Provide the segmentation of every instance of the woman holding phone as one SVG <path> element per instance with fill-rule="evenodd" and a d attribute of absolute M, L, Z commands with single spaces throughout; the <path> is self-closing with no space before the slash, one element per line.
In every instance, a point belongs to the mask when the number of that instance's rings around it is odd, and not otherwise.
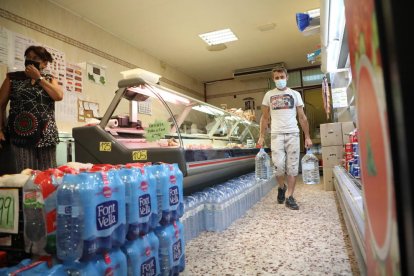
<path fill-rule="evenodd" d="M 43 47 L 39 46 L 29 46 L 24 53 L 25 59 L 25 71 L 8 73 L 0 89 L 0 142 L 6 140 L 6 133 L 8 135 L 16 161 L 16 171 L 19 172 L 27 168 L 41 170 L 56 167 L 56 146 L 59 141 L 57 127 L 55 119 L 55 101 L 59 101 L 63 99 L 63 92 L 57 81 L 52 75 L 43 73 L 43 70 L 47 67 L 48 63 L 53 61 L 52 55 Z M 10 106 L 9 115 L 6 121 L 6 107 L 10 100 Z"/>

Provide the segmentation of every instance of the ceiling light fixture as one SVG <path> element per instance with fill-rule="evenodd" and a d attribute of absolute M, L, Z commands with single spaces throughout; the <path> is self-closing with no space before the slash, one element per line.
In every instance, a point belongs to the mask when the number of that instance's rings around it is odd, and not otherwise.
<path fill-rule="evenodd" d="M 201 34 L 198 36 L 202 39 L 209 45 L 215 45 L 238 40 L 238 39 L 234 33 L 229 29 L 222 29 L 224 30 L 220 30 L 207 33 Z"/>

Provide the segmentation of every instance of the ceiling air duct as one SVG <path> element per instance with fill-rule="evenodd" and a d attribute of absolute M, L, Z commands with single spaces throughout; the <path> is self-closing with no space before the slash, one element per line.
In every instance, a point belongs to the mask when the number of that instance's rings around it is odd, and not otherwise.
<path fill-rule="evenodd" d="M 239 79 L 243 79 L 264 78 L 270 78 L 271 76 L 271 72 L 273 68 L 282 66 L 286 68 L 284 62 L 279 62 L 281 63 L 277 63 L 259 66 L 246 68 L 242 69 L 236 69 L 233 73 L 233 77 Z"/>

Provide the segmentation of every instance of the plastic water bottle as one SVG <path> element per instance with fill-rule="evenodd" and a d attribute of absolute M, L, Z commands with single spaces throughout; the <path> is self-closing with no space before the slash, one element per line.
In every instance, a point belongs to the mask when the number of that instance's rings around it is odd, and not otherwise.
<path fill-rule="evenodd" d="M 122 248 L 127 258 L 127 264 L 128 276 L 139 275 L 159 275 L 160 271 L 159 260 L 159 241 L 157 237 L 154 232 L 150 232 L 147 234 L 139 237 L 135 240 L 127 241 Z"/>
<path fill-rule="evenodd" d="M 57 244 L 57 257 L 64 262 L 73 262 L 77 260 L 82 256 L 83 248 L 83 241 L 82 237 L 84 221 L 84 217 L 79 187 L 79 183 L 65 182 L 59 186 L 57 192 L 57 228 L 56 232 Z"/>
<path fill-rule="evenodd" d="M 159 240 L 159 256 L 161 275 L 164 276 L 179 275 L 180 272 L 184 271 L 185 267 L 185 247 L 184 232 L 183 225 L 178 221 L 173 221 L 173 223 L 166 226 L 160 226 L 155 229 L 155 233 Z"/>
<path fill-rule="evenodd" d="M 303 157 L 301 161 L 302 169 L 302 176 L 304 184 L 319 184 L 320 180 L 319 169 L 319 161 L 317 157 L 313 154 L 311 149 L 307 149 L 307 153 Z"/>
<path fill-rule="evenodd" d="M 25 240 L 27 241 L 26 246 L 26 251 L 30 253 L 34 253 L 39 255 L 43 253 L 43 250 L 46 244 L 46 234 L 45 211 L 45 206 L 41 188 L 35 184 L 35 179 L 39 171 L 32 171 L 31 175 L 23 187 L 23 204 L 24 226 L 24 232 Z"/>
<path fill-rule="evenodd" d="M 109 251 L 105 252 L 96 259 L 96 267 L 98 271 L 98 275 L 124 276 L 128 275 L 127 272 L 127 259 L 126 255 L 122 252 L 120 248 L 114 248 Z"/>
<path fill-rule="evenodd" d="M 255 158 L 255 167 L 256 179 L 268 179 L 269 177 L 270 158 L 268 154 L 265 152 L 263 148 L 260 148 L 260 149 Z"/>

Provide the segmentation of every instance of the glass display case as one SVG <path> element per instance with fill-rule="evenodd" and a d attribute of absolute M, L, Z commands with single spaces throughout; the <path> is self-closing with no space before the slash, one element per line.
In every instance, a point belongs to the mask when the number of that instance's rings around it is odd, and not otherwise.
<path fill-rule="evenodd" d="M 99 124 L 73 128 L 72 134 L 75 140 L 75 155 L 78 162 L 121 164 L 132 162 L 156 162 L 177 163 L 184 175 L 184 187 L 185 193 L 189 193 L 245 173 L 254 171 L 254 158 L 258 151 L 256 144 L 259 137 L 259 125 L 242 117 L 159 85 L 150 83 L 138 76 L 121 80 L 118 84 L 119 88 Z M 270 136 L 265 138 L 265 150 L 270 151 Z"/>

